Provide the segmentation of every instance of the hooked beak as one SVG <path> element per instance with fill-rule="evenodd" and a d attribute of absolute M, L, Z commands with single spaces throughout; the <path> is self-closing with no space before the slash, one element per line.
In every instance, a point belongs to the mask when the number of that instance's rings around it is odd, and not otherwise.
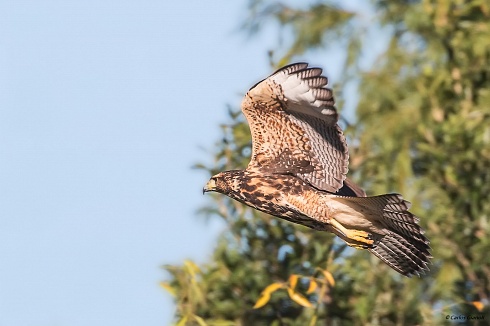
<path fill-rule="evenodd" d="M 210 191 L 215 191 L 216 189 L 216 183 L 214 179 L 210 179 L 204 187 L 203 190 L 203 194 Z"/>

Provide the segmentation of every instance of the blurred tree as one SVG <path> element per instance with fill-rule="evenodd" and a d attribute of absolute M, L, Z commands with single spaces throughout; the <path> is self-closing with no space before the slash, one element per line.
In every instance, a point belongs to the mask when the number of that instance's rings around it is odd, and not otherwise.
<path fill-rule="evenodd" d="M 378 325 L 453 324 L 446 316 L 484 316 L 486 320 L 458 320 L 459 323 L 484 325 L 489 320 L 490 266 L 490 4 L 487 0 L 428 0 L 418 1 L 373 0 L 370 12 L 351 10 L 327 2 L 317 2 L 296 7 L 273 1 L 252 0 L 245 28 L 257 34 L 265 30 L 269 21 L 278 23 L 284 33 L 277 50 L 269 54 L 273 65 L 279 66 L 311 51 L 345 51 L 344 77 L 335 88 L 353 80 L 358 83 L 357 121 L 346 128 L 351 152 L 351 172 L 370 194 L 400 192 L 414 203 L 412 211 L 418 215 L 430 239 L 434 257 L 431 274 L 425 277 L 409 279 L 398 275 L 366 252 L 347 248 L 330 234 L 317 232 L 264 215 L 220 195 L 212 196 L 213 203 L 202 211 L 206 214 L 223 218 L 228 227 L 220 238 L 212 261 L 200 267 L 188 261 L 182 266 L 166 266 L 172 279 L 161 284 L 175 296 L 177 322 L 183 325 Z M 230 122 L 222 126 L 223 139 L 217 143 L 214 167 L 202 167 L 212 174 L 223 170 L 246 167 L 250 153 L 250 134 L 239 110 L 229 109 Z M 374 30 L 387 36 L 386 48 L 369 70 L 361 68 L 362 53 L 370 50 Z"/>

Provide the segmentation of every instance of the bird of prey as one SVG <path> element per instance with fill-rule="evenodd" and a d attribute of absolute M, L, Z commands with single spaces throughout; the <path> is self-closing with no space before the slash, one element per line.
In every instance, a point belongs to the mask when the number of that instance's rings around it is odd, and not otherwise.
<path fill-rule="evenodd" d="M 410 203 L 398 194 L 389 194 L 367 197 L 364 191 L 347 178 L 349 155 L 345 137 L 338 123 L 338 115 L 331 89 L 327 88 L 328 79 L 322 75 L 322 69 L 308 67 L 308 63 L 296 63 L 285 66 L 252 87 L 244 97 L 241 108 L 250 126 L 252 137 L 252 152 L 250 162 L 245 170 L 234 170 L 222 172 L 212 176 L 204 188 L 203 192 L 213 191 L 221 193 L 263 212 L 316 230 L 333 232 L 351 247 L 368 250 L 397 272 L 408 277 L 426 273 L 431 256 L 429 242 L 418 223 L 419 219 L 409 211 Z"/>

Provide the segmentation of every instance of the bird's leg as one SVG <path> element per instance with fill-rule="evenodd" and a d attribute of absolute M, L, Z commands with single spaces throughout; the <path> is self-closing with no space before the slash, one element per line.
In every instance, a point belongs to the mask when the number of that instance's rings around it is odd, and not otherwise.
<path fill-rule="evenodd" d="M 356 249 L 361 249 L 359 250 L 368 249 L 372 246 L 366 244 L 362 244 L 358 242 L 348 238 L 341 233 L 340 231 L 333 227 L 331 227 L 331 232 L 332 232 L 344 241 L 347 245 Z"/>
<path fill-rule="evenodd" d="M 330 218 L 329 222 L 334 229 L 342 235 L 338 234 L 348 245 L 358 249 L 365 249 L 371 246 L 374 242 L 371 234 L 367 232 L 361 230 L 357 230 L 347 229 L 343 226 L 336 220 L 334 218 Z M 357 242 L 359 243 L 353 243 L 352 240 Z"/>

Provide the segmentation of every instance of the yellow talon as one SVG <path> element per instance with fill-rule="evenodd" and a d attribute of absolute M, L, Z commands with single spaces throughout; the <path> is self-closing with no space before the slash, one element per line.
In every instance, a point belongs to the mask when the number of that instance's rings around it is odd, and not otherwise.
<path fill-rule="evenodd" d="M 339 222 L 334 219 L 330 219 L 330 224 L 346 238 L 359 242 L 361 244 L 353 244 L 347 243 L 351 246 L 358 249 L 365 249 L 365 243 L 369 246 L 373 244 L 374 242 L 370 233 L 360 230 L 355 230 L 347 229 L 340 224 Z"/>
<path fill-rule="evenodd" d="M 359 242 L 369 244 L 367 245 L 372 245 L 374 242 L 374 240 L 372 239 L 370 234 L 364 231 L 358 230 L 347 230 L 348 232 L 346 235 L 347 237 L 351 239 Z"/>
<path fill-rule="evenodd" d="M 346 241 L 346 244 L 351 247 L 357 249 L 361 250 L 366 249 L 367 249 L 370 247 L 366 245 L 363 245 L 352 243 Z"/>

